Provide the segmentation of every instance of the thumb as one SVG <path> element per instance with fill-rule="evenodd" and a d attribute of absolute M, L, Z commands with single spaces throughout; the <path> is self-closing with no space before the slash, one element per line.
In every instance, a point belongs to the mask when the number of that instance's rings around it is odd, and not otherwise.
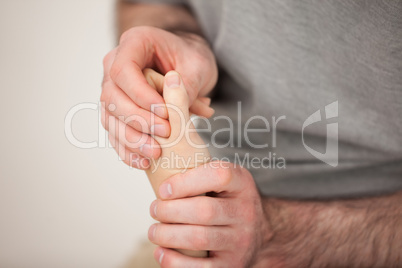
<path fill-rule="evenodd" d="M 182 127 L 184 128 L 186 123 L 190 120 L 189 109 L 189 98 L 183 82 L 181 76 L 175 71 L 169 71 L 165 76 L 163 95 L 168 112 L 170 124 L 172 126 L 179 126 L 181 127 L 172 128 L 171 136 L 179 135 L 180 131 L 182 131 Z M 178 131 L 179 133 L 173 133 Z"/>

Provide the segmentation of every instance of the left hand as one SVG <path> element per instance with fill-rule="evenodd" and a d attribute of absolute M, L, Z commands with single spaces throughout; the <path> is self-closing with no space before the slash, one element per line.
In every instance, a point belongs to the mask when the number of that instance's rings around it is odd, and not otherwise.
<path fill-rule="evenodd" d="M 148 235 L 151 242 L 160 246 L 156 250 L 154 256 L 160 263 L 162 268 L 169 267 L 247 267 L 252 265 L 263 246 L 272 234 L 265 216 L 260 196 L 250 173 L 245 169 L 226 162 L 216 161 L 198 167 L 189 171 L 172 176 L 162 184 L 159 191 L 162 200 L 157 200 L 152 203 L 150 210 L 152 217 L 161 222 L 151 226 Z M 194 250 L 209 250 L 209 258 L 191 258 L 171 249 L 176 248 Z M 207 192 L 208 196 L 198 196 Z"/>

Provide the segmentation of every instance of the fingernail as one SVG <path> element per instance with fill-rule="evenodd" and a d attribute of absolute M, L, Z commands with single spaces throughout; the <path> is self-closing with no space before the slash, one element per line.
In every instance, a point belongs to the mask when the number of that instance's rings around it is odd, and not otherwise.
<path fill-rule="evenodd" d="M 166 119 L 168 118 L 168 114 L 165 106 L 161 107 L 158 107 L 154 109 L 154 113 L 158 116 L 162 118 Z"/>
<path fill-rule="evenodd" d="M 150 129 L 151 133 L 152 134 L 162 137 L 167 137 L 167 131 L 165 126 L 161 124 L 155 124 L 157 125 L 152 125 Z"/>
<path fill-rule="evenodd" d="M 166 83 L 166 85 L 170 88 L 176 88 L 180 87 L 180 78 L 178 74 L 179 73 L 173 72 L 171 73 L 165 77 Z"/>
<path fill-rule="evenodd" d="M 163 260 L 164 254 L 164 252 L 161 248 L 161 251 L 159 259 L 159 264 L 161 264 Z"/>
<path fill-rule="evenodd" d="M 156 224 L 153 224 L 149 229 L 149 230 L 148 234 L 149 240 L 154 241 L 156 228 Z"/>
<path fill-rule="evenodd" d="M 164 183 L 166 184 L 162 184 L 162 186 L 160 188 L 160 194 L 162 198 L 169 198 L 172 194 L 172 187 L 170 183 Z"/>
<path fill-rule="evenodd" d="M 155 200 L 151 205 L 151 214 L 153 215 L 150 215 L 154 218 L 158 217 L 157 216 L 157 201 Z"/>
<path fill-rule="evenodd" d="M 151 158 L 153 155 L 153 150 L 149 144 L 143 144 L 140 148 L 140 152 L 145 156 Z"/>

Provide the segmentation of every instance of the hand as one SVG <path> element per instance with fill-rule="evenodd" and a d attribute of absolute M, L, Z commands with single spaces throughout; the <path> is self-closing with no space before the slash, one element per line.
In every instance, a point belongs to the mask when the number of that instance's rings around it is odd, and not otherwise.
<path fill-rule="evenodd" d="M 149 162 L 146 158 L 159 158 L 161 151 L 157 142 L 147 134 L 153 134 L 167 138 L 170 134 L 170 126 L 167 120 L 167 113 L 162 96 L 157 90 L 148 84 L 144 76 L 143 71 L 146 67 L 155 69 L 164 74 L 171 70 L 175 70 L 181 73 L 186 88 L 188 92 L 190 103 L 190 111 L 196 114 L 207 117 L 211 115 L 208 110 L 206 114 L 204 109 L 200 109 L 200 105 L 192 105 L 197 98 L 204 96 L 210 92 L 216 83 L 218 74 L 215 59 L 211 50 L 205 40 L 195 34 L 185 34 L 177 35 L 154 27 L 135 27 L 122 34 L 119 46 L 108 53 L 104 59 L 104 76 L 101 99 L 103 107 L 102 116 L 102 124 L 109 133 L 110 141 L 126 164 L 138 168 L 145 169 L 149 167 Z M 162 104 L 162 106 L 152 111 L 151 104 Z M 117 127 L 112 123 L 108 121 L 116 117 Z M 152 112 L 156 114 L 152 123 Z M 136 159 L 132 159 L 132 154 L 137 155 Z"/>
<path fill-rule="evenodd" d="M 160 246 L 155 252 L 155 258 L 160 262 L 162 267 L 246 267 L 251 266 L 258 253 L 262 249 L 265 242 L 270 239 L 271 232 L 264 214 L 260 196 L 250 173 L 245 168 L 235 167 L 231 163 L 217 161 L 200 166 L 185 173 L 172 176 L 161 185 L 159 193 L 162 199 L 154 201 L 151 206 L 150 211 L 153 218 L 161 222 L 151 226 L 148 234 L 150 241 Z M 192 258 L 181 254 L 169 248 L 176 248 L 194 250 L 209 250 L 209 258 Z M 197 196 L 206 192 L 208 196 Z"/>

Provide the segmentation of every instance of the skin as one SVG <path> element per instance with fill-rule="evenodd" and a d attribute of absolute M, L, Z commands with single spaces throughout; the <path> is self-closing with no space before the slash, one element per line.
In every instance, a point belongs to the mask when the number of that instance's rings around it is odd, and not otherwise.
<path fill-rule="evenodd" d="M 151 166 L 146 173 L 157 197 L 159 197 L 159 186 L 168 178 L 175 174 L 181 173 L 200 165 L 209 161 L 210 155 L 208 150 L 203 141 L 196 131 L 194 126 L 190 118 L 188 99 L 188 95 L 181 78 L 177 72 L 173 71 L 168 72 L 165 77 L 149 69 L 145 69 L 144 74 L 149 84 L 154 86 L 157 91 L 163 91 L 163 97 L 168 108 L 169 120 L 172 130 L 169 138 L 165 138 L 154 136 L 162 147 L 162 154 L 160 158 L 151 162 Z M 208 251 L 190 251 L 177 248 L 177 251 L 188 256 L 199 257 L 208 257 Z M 191 144 L 196 144 L 203 147 L 196 148 Z M 180 162 L 174 160 L 180 158 Z M 164 165 L 164 163 L 169 163 L 169 165 Z"/>
<path fill-rule="evenodd" d="M 159 188 L 159 198 L 151 204 L 150 214 L 161 223 L 151 226 L 148 238 L 159 246 L 154 257 L 161 263 L 162 267 L 402 267 L 402 192 L 376 197 L 345 200 L 286 200 L 260 196 L 250 173 L 245 169 L 222 162 L 213 162 L 170 177 Z M 206 42 L 194 33 L 199 32 L 199 27 L 180 29 L 180 25 L 197 25 L 190 12 L 182 7 L 159 5 L 158 12 L 170 14 L 174 11 L 177 16 L 156 16 L 150 19 L 151 14 L 157 13 L 154 5 L 141 5 L 142 11 L 148 9 L 148 21 L 142 20 L 136 4 L 120 3 L 120 7 L 126 6 L 124 17 L 120 21 L 120 31 L 128 30 L 122 36 L 119 46 L 105 57 L 105 73 L 102 96 L 106 109 L 111 103 L 119 106 L 116 112 L 109 111 L 104 114 L 118 118 L 120 114 L 127 117 L 133 114 L 140 114 L 146 118 L 150 117 L 150 103 L 163 103 L 163 97 L 145 82 L 142 71 L 145 67 L 157 68 L 162 75 L 173 68 L 181 74 L 191 104 L 200 96 L 205 96 L 215 84 L 217 75 L 215 59 Z M 152 138 L 148 134 L 151 129 L 140 129 L 135 123 L 125 123 L 120 120 L 121 124 L 128 129 L 126 135 L 134 137 L 144 136 L 148 144 Z M 178 247 L 193 250 L 210 250 L 210 257 L 205 259 L 191 258 L 170 249 Z M 121 142 L 116 134 L 109 131 L 111 137 L 120 148 L 120 154 L 125 155 L 131 152 L 138 152 L 145 157 L 144 152 Z M 157 123 L 167 126 L 166 115 L 161 111 Z M 146 156 L 157 158 L 161 149 L 153 148 L 152 153 Z M 136 27 L 147 24 L 161 28 Z M 108 119 L 103 119 L 104 126 L 109 130 Z M 176 34 L 177 31 L 189 31 L 189 34 Z M 208 196 L 196 196 L 206 192 Z M 170 130 L 163 134 L 168 137 Z"/>
<path fill-rule="evenodd" d="M 213 162 L 187 172 L 173 176 L 162 184 L 159 191 L 161 198 L 153 202 L 150 209 L 150 215 L 162 222 L 151 226 L 148 235 L 150 240 L 160 246 L 155 252 L 155 259 L 161 262 L 161 267 L 381 267 L 400 267 L 402 263 L 402 207 L 402 196 L 401 192 L 386 196 L 355 199 L 316 201 L 287 200 L 272 198 L 261 198 L 248 171 L 228 163 Z M 197 259 L 187 257 L 169 249 L 176 247 L 200 250 L 211 250 L 209 259 Z M 192 197 L 202 192 L 209 192 L 209 196 Z M 171 189 L 171 195 L 167 189 Z"/>
<path fill-rule="evenodd" d="M 265 220 L 262 201 L 255 186 L 253 178 L 246 169 L 236 168 L 231 164 L 226 162 L 212 162 L 182 174 L 174 175 L 161 186 L 159 194 L 163 199 L 154 201 L 151 206 L 150 211 L 153 218 L 161 222 L 150 227 L 148 234 L 150 241 L 160 246 L 155 252 L 155 257 L 160 263 L 162 267 L 243 267 L 250 264 L 258 251 L 263 247 L 265 241 L 269 239 L 272 233 L 268 224 Z M 183 248 L 193 250 L 209 250 L 209 258 L 205 259 L 187 257 L 168 248 Z M 167 190 L 169 183 L 172 188 L 172 195 Z M 210 193 L 207 196 L 196 196 L 206 192 Z"/>
<path fill-rule="evenodd" d="M 147 134 L 154 134 L 161 137 L 169 137 L 171 128 L 168 121 L 166 108 L 160 107 L 152 111 L 152 104 L 163 105 L 164 101 L 160 93 L 148 84 L 142 71 L 146 68 L 151 68 L 164 75 L 169 71 L 174 70 L 178 71 L 183 78 L 183 82 L 188 92 L 190 112 L 209 118 L 214 112 L 199 103 L 210 103 L 205 97 L 213 88 L 217 82 L 218 72 L 215 58 L 207 42 L 201 37 L 191 32 L 181 32 L 181 30 L 189 30 L 188 26 L 183 29 L 178 28 L 175 34 L 155 27 L 145 26 L 139 26 L 130 28 L 122 34 L 118 46 L 106 55 L 103 62 L 104 70 L 101 99 L 103 109 L 102 116 L 102 126 L 109 131 L 109 140 L 125 163 L 136 168 L 147 169 L 151 163 L 146 158 L 159 158 L 161 151 L 158 142 Z M 141 19 L 143 13 L 148 14 L 141 5 L 140 10 L 130 8 L 126 10 L 121 7 L 127 7 L 126 3 L 120 3 L 119 8 L 122 12 L 120 23 L 124 23 L 128 21 L 126 12 L 131 10 L 133 17 Z M 183 24 L 179 21 L 180 25 L 187 25 L 195 24 L 195 20 L 189 14 L 187 10 L 179 8 L 178 14 L 188 14 Z M 169 20 L 169 27 L 173 29 L 177 23 L 173 20 L 177 17 L 173 16 Z M 130 154 L 137 154 L 139 159 L 134 162 L 130 161 Z M 158 7 L 152 7 L 151 14 L 160 14 Z M 134 20 L 128 20 L 132 25 L 142 25 Z M 110 118 L 116 119 L 109 125 Z M 193 19 L 193 23 L 189 22 L 189 18 Z M 193 32 L 199 32 L 196 27 Z M 127 29 L 125 25 L 122 29 Z M 152 11 L 156 8 L 157 12 Z"/>

